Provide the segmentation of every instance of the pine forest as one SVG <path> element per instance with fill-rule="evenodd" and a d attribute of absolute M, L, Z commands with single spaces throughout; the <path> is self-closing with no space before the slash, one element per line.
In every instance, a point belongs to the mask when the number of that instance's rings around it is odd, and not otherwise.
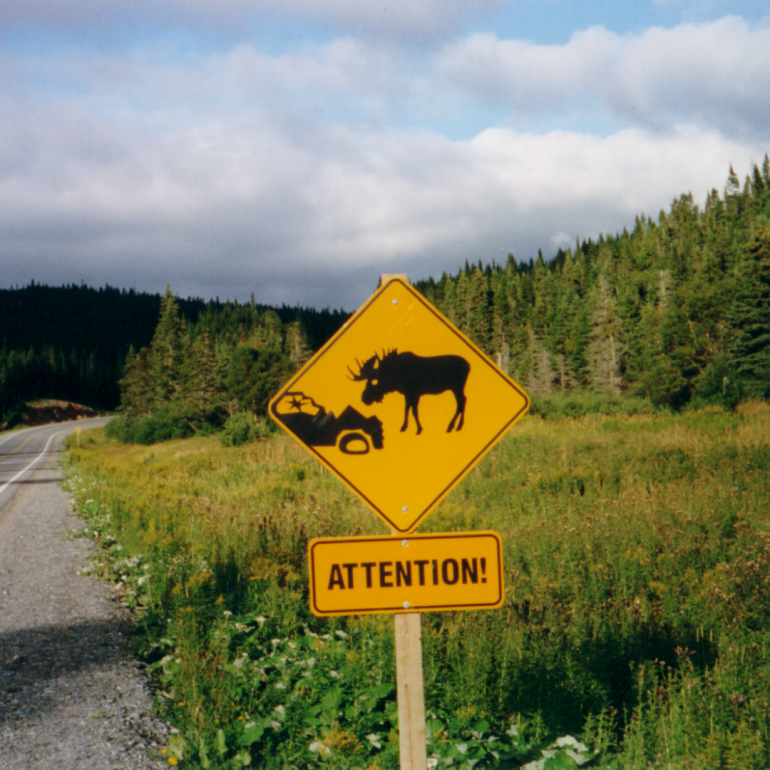
<path fill-rule="evenodd" d="M 109 287 L 97 290 L 85 286 L 47 287 L 32 282 L 28 287 L 0 291 L 0 421 L 12 425 L 25 402 L 38 398 L 66 399 L 111 411 L 120 407 L 130 423 L 137 424 L 164 408 L 164 415 L 176 415 L 156 439 L 187 434 L 202 427 L 215 428 L 232 412 L 247 408 L 257 413 L 263 412 L 267 396 L 248 392 L 252 385 L 247 376 L 259 379 L 263 372 L 272 371 L 270 383 L 300 364 L 342 324 L 349 314 L 337 311 L 292 307 L 269 308 L 261 305 L 176 298 L 169 288 L 164 297 Z M 153 428 L 144 438 L 153 441 Z"/>
<path fill-rule="evenodd" d="M 694 399 L 732 404 L 747 396 L 765 398 L 770 394 L 770 163 L 766 155 L 761 171 L 757 165 L 742 187 L 732 167 L 723 196 L 712 189 L 702 209 L 694 203 L 692 194 L 683 195 L 655 220 L 638 215 L 633 232 L 584 241 L 546 263 L 540 254 L 537 260 L 519 264 L 511 255 L 506 265 L 466 265 L 459 275 L 418 283 L 419 290 L 535 397 L 582 388 L 617 397 L 624 394 L 646 398 L 654 405 L 680 409 Z"/>
<path fill-rule="evenodd" d="M 742 184 L 731 166 L 723 194 L 712 189 L 701 209 L 691 193 L 683 194 L 655 219 L 641 213 L 632 231 L 585 240 L 551 258 L 519 261 L 511 254 L 505 265 L 467 262 L 460 272 L 417 282 L 416 287 L 534 397 L 534 409 L 546 414 L 551 401 L 590 396 L 605 406 L 619 399 L 653 409 L 717 403 L 732 410 L 744 399 L 770 396 L 770 162 L 766 155 L 762 166 L 755 165 Z M 116 424 L 126 439 L 147 442 L 218 429 L 237 415 L 262 416 L 271 393 L 335 332 L 349 315 L 344 312 L 176 298 L 169 287 L 164 297 L 111 288 L 95 290 L 84 286 L 46 287 L 32 282 L 28 287 L 0 291 L 0 412 L 8 423 L 20 403 L 36 397 L 68 398 L 106 409 L 120 408 L 124 419 Z"/>

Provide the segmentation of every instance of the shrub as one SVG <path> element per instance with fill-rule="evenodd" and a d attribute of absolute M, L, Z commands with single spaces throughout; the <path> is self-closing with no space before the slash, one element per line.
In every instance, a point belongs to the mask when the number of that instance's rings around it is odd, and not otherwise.
<path fill-rule="evenodd" d="M 221 423 L 219 417 L 215 412 L 203 418 L 170 402 L 149 418 L 138 422 L 133 422 L 125 416 L 120 416 L 109 423 L 106 434 L 123 442 L 149 445 L 165 441 L 186 438 L 195 434 L 209 435 L 217 430 Z"/>
<path fill-rule="evenodd" d="M 130 430 L 130 426 L 125 416 L 124 415 L 120 415 L 109 422 L 106 427 L 106 435 L 123 443 L 130 443 L 128 436 Z"/>
<path fill-rule="evenodd" d="M 722 406 L 725 410 L 734 412 L 736 408 L 744 399 L 744 388 L 733 367 L 725 359 L 717 359 L 707 367 L 696 389 L 691 407 L 696 409 L 716 405 Z"/>
<path fill-rule="evenodd" d="M 632 396 L 615 397 L 590 391 L 566 391 L 554 395 L 533 397 L 529 414 L 541 416 L 546 419 L 578 418 L 590 415 L 629 415 L 651 413 L 657 411 L 649 399 Z"/>
<path fill-rule="evenodd" d="M 251 412 L 239 412 L 228 418 L 220 435 L 220 441 L 223 446 L 238 446 L 270 435 L 273 431 L 273 425 L 269 419 L 265 417 L 258 418 Z"/>

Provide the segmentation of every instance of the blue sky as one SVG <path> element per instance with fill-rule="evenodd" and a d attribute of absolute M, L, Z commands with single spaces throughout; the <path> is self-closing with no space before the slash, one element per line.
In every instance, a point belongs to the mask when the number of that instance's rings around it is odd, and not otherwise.
<path fill-rule="evenodd" d="M 0 261 L 4 285 L 87 283 L 162 292 L 168 282 L 179 295 L 246 300 L 354 309 L 365 300 L 382 272 L 406 272 L 413 280 L 455 271 L 466 262 L 534 258 L 540 248 L 547 258 L 580 239 L 621 231 L 640 212 L 655 216 L 688 190 L 701 202 L 711 188 L 723 189 L 731 163 L 741 178 L 770 151 L 770 15 L 766 1 L 656 0 L 632 2 L 545 0 L 251 0 L 0 0 Z"/>

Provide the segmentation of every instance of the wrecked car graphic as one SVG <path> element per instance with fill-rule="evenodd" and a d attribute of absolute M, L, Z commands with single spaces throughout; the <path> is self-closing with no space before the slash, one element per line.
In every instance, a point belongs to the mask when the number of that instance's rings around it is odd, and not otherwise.
<path fill-rule="evenodd" d="M 382 423 L 376 416 L 366 417 L 351 406 L 347 406 L 338 416 L 316 403 L 311 397 L 300 391 L 288 391 L 271 406 L 273 416 L 308 446 L 320 446 L 336 447 L 345 454 L 358 455 L 367 454 L 372 447 L 379 450 L 383 448 L 383 434 Z"/>

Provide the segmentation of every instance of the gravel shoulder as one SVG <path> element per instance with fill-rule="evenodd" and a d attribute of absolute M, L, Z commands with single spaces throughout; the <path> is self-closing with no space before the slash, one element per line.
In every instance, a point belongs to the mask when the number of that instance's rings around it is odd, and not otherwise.
<path fill-rule="evenodd" d="M 46 462 L 24 481 L 14 498 L 0 512 L 0 766 L 5 770 L 76 770 L 142 770 L 169 766 L 158 757 L 167 740 L 167 727 L 152 716 L 150 691 L 140 664 L 128 657 L 124 649 L 130 618 L 114 598 L 110 585 L 80 574 L 91 545 L 87 540 L 67 536 L 85 526 L 82 520 L 72 515 L 68 494 L 61 487 L 62 475 L 58 462 Z"/>

